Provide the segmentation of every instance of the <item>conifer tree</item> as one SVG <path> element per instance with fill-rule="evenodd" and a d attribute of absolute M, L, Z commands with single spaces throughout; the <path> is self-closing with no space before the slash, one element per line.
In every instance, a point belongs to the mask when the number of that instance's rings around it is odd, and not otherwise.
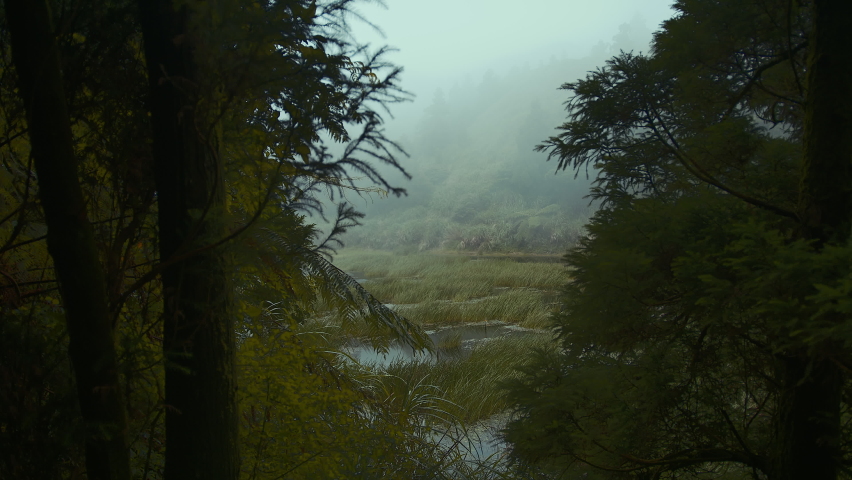
<path fill-rule="evenodd" d="M 352 60 L 364 51 L 343 41 L 346 25 L 341 23 L 349 2 L 327 3 L 285 1 L 266 4 L 140 1 L 140 6 L 151 95 L 154 161 L 157 186 L 160 257 L 164 294 L 164 352 L 166 363 L 166 478 L 236 478 L 239 472 L 234 357 L 235 327 L 233 268 L 225 253 L 233 240 L 275 218 L 290 220 L 292 230 L 301 230 L 304 218 L 291 214 L 300 202 L 305 209 L 321 209 L 314 197 L 317 187 L 358 189 L 348 175 L 354 169 L 396 195 L 403 191 L 390 186 L 363 156 L 399 167 L 392 152 L 400 149 L 382 135 L 381 118 L 370 103 L 396 101 L 396 68 L 382 79 L 381 50 L 363 62 Z M 333 286 L 338 276 L 315 255 L 329 248 L 328 240 L 310 249 L 303 239 L 288 249 L 297 258 L 284 261 L 297 269 L 313 270 Z M 409 343 L 422 344 L 424 339 L 399 315 L 376 314 L 375 301 L 366 300 L 367 317 L 383 324 Z M 352 209 L 341 205 L 330 242 L 358 217 Z M 333 158 L 321 144 L 320 132 L 346 144 L 342 157 Z M 233 211 L 227 207 L 226 196 L 236 201 Z M 362 124 L 357 136 L 349 137 L 357 124 Z M 342 285 L 341 298 L 353 298 Z M 297 238 L 285 231 L 275 238 Z"/>
<path fill-rule="evenodd" d="M 519 416 L 505 431 L 517 457 L 565 465 L 600 476 L 699 477 L 705 473 L 760 478 L 836 478 L 850 453 L 845 446 L 849 433 L 840 414 L 848 406 L 849 324 L 849 177 L 852 131 L 848 122 L 850 50 L 848 2 L 829 0 L 804 5 L 786 1 L 754 2 L 683 0 L 674 4 L 679 14 L 657 32 L 651 56 L 621 54 L 583 80 L 563 86 L 574 93 L 562 134 L 543 145 L 562 168 L 595 165 L 601 170 L 591 194 L 604 203 L 588 228 L 591 235 L 567 256 L 574 279 L 566 288 L 565 310 L 554 319 L 564 351 L 541 357 L 509 391 Z"/>
<path fill-rule="evenodd" d="M 852 3 L 838 0 L 815 0 L 812 7 L 812 30 L 809 41 L 803 135 L 804 149 L 799 209 L 800 235 L 811 242 L 815 251 L 820 253 L 826 245 L 840 247 L 848 245 L 852 219 L 852 35 L 849 28 L 852 17 Z M 806 344 L 781 350 L 778 355 L 781 390 L 776 421 L 773 478 L 786 479 L 806 478 L 835 480 L 841 467 L 843 436 L 851 433 L 843 432 L 841 411 L 844 402 L 843 389 L 847 379 L 841 358 L 848 356 L 844 339 L 828 338 L 810 345 Z M 848 312 L 834 311 L 823 320 L 838 326 L 852 322 Z"/>

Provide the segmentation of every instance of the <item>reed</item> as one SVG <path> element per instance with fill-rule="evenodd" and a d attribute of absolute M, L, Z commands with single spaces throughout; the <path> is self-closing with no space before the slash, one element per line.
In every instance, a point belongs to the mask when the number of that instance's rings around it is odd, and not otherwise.
<path fill-rule="evenodd" d="M 530 289 L 513 289 L 493 296 L 462 302 L 455 302 L 436 300 L 410 305 L 397 305 L 397 310 L 412 322 L 429 327 L 442 327 L 472 323 L 495 322 L 514 324 L 530 328 L 540 328 L 546 325 L 551 312 L 551 307 L 543 301 L 543 292 Z"/>
<path fill-rule="evenodd" d="M 555 290 L 567 282 L 569 278 L 567 269 L 559 263 L 531 262 L 521 262 L 499 258 L 474 259 L 468 256 L 432 254 L 404 255 L 366 250 L 347 251 L 335 259 L 335 263 L 344 270 L 355 276 L 366 280 L 365 285 L 377 298 L 386 303 L 407 304 L 438 300 L 464 301 L 491 295 L 499 288 L 532 288 L 542 290 Z"/>
<path fill-rule="evenodd" d="M 541 262 L 520 262 L 498 258 L 472 259 L 468 256 L 431 254 L 399 255 L 387 252 L 357 250 L 347 251 L 335 261 L 339 266 L 362 281 L 362 285 L 381 302 L 396 310 L 413 322 L 427 328 L 440 328 L 471 323 L 498 322 L 539 329 L 547 327 L 557 289 L 569 279 L 569 273 L 561 264 Z M 338 312 L 320 307 L 324 322 L 331 328 L 339 328 L 342 335 L 361 339 L 376 338 L 381 332 L 357 321 L 347 320 Z"/>
<path fill-rule="evenodd" d="M 448 403 L 444 404 L 447 411 L 468 426 L 502 412 L 508 407 L 500 387 L 502 382 L 518 375 L 516 367 L 526 362 L 526 354 L 535 348 L 542 349 L 556 348 L 550 334 L 529 334 L 499 337 L 478 343 L 467 357 L 451 358 L 438 362 L 426 360 L 412 360 L 395 362 L 385 367 L 384 372 L 413 385 L 426 383 L 434 387 Z"/>

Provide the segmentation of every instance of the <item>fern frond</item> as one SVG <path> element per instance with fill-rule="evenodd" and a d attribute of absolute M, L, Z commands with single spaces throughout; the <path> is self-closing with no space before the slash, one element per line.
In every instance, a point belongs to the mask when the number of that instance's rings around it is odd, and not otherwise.
<path fill-rule="evenodd" d="M 395 340 L 417 351 L 432 351 L 432 341 L 421 327 L 414 324 L 402 315 L 382 303 L 353 278 L 324 257 L 322 253 L 298 244 L 291 244 L 283 235 L 268 229 L 261 229 L 263 242 L 276 247 L 276 256 L 285 255 L 289 257 L 287 263 L 296 267 L 298 272 L 316 295 L 337 309 L 344 321 L 352 323 L 362 321 L 376 331 L 387 333 Z M 388 342 L 380 340 L 388 335 L 371 335 L 372 346 L 383 353 L 387 352 Z"/>

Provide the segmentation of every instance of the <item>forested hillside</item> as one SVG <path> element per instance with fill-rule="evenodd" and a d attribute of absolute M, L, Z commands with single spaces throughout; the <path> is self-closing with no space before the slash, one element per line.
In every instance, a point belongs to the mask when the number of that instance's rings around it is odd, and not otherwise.
<path fill-rule="evenodd" d="M 581 76 L 618 51 L 647 51 L 650 30 L 639 17 L 623 25 L 611 42 L 601 43 L 590 52 L 566 53 L 537 64 L 506 65 L 501 71 L 489 70 L 478 77 L 467 76 L 455 80 L 449 88 L 436 87 L 415 125 L 391 125 L 401 132 L 400 144 L 411 155 L 401 163 L 413 179 L 404 184 L 409 194 L 403 198 L 383 199 L 378 194 L 366 199 L 349 198 L 366 216 L 365 227 L 351 230 L 343 239 L 348 246 L 407 251 L 420 251 L 437 249 L 494 252 L 518 251 L 560 253 L 583 234 L 583 226 L 593 209 L 587 196 L 595 171 L 594 165 L 581 172 L 558 175 L 555 162 L 546 162 L 547 155 L 534 151 L 535 146 L 552 133 L 564 115 L 564 96 L 555 88 L 569 78 Z M 391 177 L 403 181 L 403 176 L 391 173 Z"/>

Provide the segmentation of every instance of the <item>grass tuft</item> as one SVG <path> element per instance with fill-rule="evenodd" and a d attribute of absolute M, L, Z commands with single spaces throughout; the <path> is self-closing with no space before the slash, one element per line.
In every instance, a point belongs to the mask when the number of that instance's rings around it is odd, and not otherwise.
<path fill-rule="evenodd" d="M 500 382 L 518 376 L 516 366 L 524 364 L 526 360 L 524 352 L 530 352 L 533 348 L 546 349 L 555 347 L 549 334 L 530 334 L 499 337 L 477 343 L 468 356 L 460 358 L 452 358 L 436 363 L 425 360 L 401 361 L 395 362 L 384 368 L 386 373 L 414 385 L 426 382 L 438 390 L 453 408 L 447 410 L 464 423 L 469 425 L 502 412 L 508 407 L 500 387 Z"/>
<path fill-rule="evenodd" d="M 550 314 L 550 306 L 544 302 L 542 292 L 530 289 L 506 290 L 500 294 L 471 301 L 453 302 L 434 300 L 412 305 L 401 305 L 397 306 L 398 311 L 407 318 L 415 323 L 432 327 L 441 327 L 486 322 L 499 322 L 518 325 L 531 328 L 545 326 Z"/>

